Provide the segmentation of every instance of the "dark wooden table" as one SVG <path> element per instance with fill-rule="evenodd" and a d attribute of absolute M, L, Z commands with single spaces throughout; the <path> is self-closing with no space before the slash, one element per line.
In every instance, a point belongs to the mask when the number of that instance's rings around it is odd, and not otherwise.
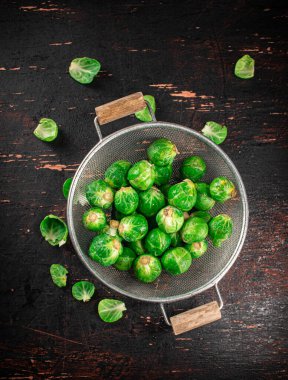
<path fill-rule="evenodd" d="M 77 379 L 84 378 L 107 379 L 281 379 L 287 378 L 287 308 L 287 203 L 287 90 L 285 86 L 287 68 L 285 34 L 286 19 L 284 1 L 99 1 L 12 1 L 2 0 L 0 4 L 1 48 L 0 68 L 1 120 L 1 318 L 1 379 Z M 251 214 L 248 235 L 243 249 L 236 263 L 220 284 L 225 304 L 221 321 L 178 337 L 174 336 L 164 322 L 157 305 L 134 301 L 113 292 L 92 277 L 79 260 L 70 243 L 60 248 L 53 248 L 40 238 L 39 223 L 46 214 L 53 213 L 65 217 L 66 202 L 61 191 L 63 180 L 73 175 L 84 156 L 98 142 L 93 125 L 94 107 L 136 91 L 154 95 L 158 106 L 157 119 L 183 124 L 199 131 L 209 119 L 228 125 L 228 138 L 222 147 L 238 167 L 247 189 Z M 82 86 L 69 77 L 68 69 L 71 59 L 83 56 L 97 58 L 102 64 L 101 72 L 91 85 Z M 128 310 L 124 319 L 113 325 L 101 323 L 96 312 L 97 301 L 104 297 L 114 297 L 124 300 Z M 55 143 L 48 144 L 37 140 L 32 133 L 40 117 L 52 117 L 59 125 L 62 133 Z M 75 301 L 70 294 L 71 284 L 80 278 L 94 281 L 98 294 L 88 305 Z M 247 81 L 236 78 L 232 72 L 236 60 L 246 52 L 256 60 L 255 78 Z M 48 267 L 57 261 L 69 267 L 69 287 L 59 290 L 52 284 Z M 170 305 L 168 311 L 172 314 L 215 299 L 215 293 L 211 290 L 192 299 Z M 134 117 L 103 127 L 104 136 L 133 122 Z"/>

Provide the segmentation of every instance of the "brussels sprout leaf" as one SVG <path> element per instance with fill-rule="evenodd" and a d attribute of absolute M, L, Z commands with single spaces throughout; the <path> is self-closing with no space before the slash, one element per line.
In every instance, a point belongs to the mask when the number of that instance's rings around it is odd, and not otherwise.
<path fill-rule="evenodd" d="M 227 127 L 212 121 L 208 121 L 202 130 L 203 135 L 210 139 L 211 140 L 215 143 L 219 145 L 219 144 L 223 143 L 227 136 Z"/>
<path fill-rule="evenodd" d="M 122 318 L 123 314 L 123 311 L 127 310 L 126 309 L 125 304 L 122 302 L 117 300 L 111 299 L 104 299 L 99 302 L 98 307 L 98 312 L 101 319 L 105 322 L 111 323 L 116 321 Z"/>
<path fill-rule="evenodd" d="M 86 58 L 88 57 L 85 57 L 81 58 L 75 58 L 71 63 L 69 68 L 69 72 L 72 78 L 82 84 L 88 84 L 92 82 L 94 78 L 98 73 L 101 67 L 100 63 L 96 59 Z"/>
<path fill-rule="evenodd" d="M 54 246 L 58 245 L 59 247 L 66 243 L 68 235 L 68 229 L 66 224 L 63 220 L 58 217 L 54 215 L 49 215 L 44 218 L 40 224 L 40 231 L 42 235 L 45 239 L 50 245 Z"/>
<path fill-rule="evenodd" d="M 46 142 L 50 142 L 56 139 L 58 134 L 58 127 L 54 120 L 47 118 L 42 118 L 33 133 L 39 139 Z"/>
<path fill-rule="evenodd" d="M 59 264 L 52 264 L 50 267 L 50 273 L 54 284 L 59 287 L 66 287 L 67 277 L 68 272 L 66 268 Z"/>
<path fill-rule="evenodd" d="M 95 287 L 91 282 L 85 281 L 78 281 L 80 282 L 76 282 L 72 287 L 72 294 L 75 299 L 79 301 L 88 302 L 92 297 L 95 291 Z"/>
<path fill-rule="evenodd" d="M 245 55 L 239 59 L 236 63 L 235 67 L 234 72 L 236 76 L 242 79 L 249 79 L 254 77 L 254 70 L 255 62 L 253 58 L 248 55 Z"/>
<path fill-rule="evenodd" d="M 139 111 L 135 113 L 136 118 L 137 118 L 141 121 L 145 122 L 149 122 L 152 121 L 152 118 L 147 105 L 144 109 Z M 153 96 L 149 95 L 145 95 L 144 98 L 149 104 L 155 114 L 156 108 L 155 98 Z"/>
<path fill-rule="evenodd" d="M 66 179 L 63 185 L 62 190 L 63 194 L 66 200 L 67 199 L 68 199 L 69 192 L 72 182 L 73 178 L 69 178 L 67 179 Z"/>

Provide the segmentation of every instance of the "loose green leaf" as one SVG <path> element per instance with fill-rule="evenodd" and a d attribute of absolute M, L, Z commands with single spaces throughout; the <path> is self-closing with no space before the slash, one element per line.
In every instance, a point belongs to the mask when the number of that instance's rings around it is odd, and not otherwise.
<path fill-rule="evenodd" d="M 117 321 L 123 317 L 123 311 L 127 310 L 124 303 L 120 301 L 112 299 L 104 299 L 99 302 L 98 307 L 98 312 L 101 319 L 105 322 L 111 323 Z"/>
<path fill-rule="evenodd" d="M 66 224 L 63 220 L 58 217 L 54 215 L 49 215 L 44 218 L 40 224 L 40 231 L 42 235 L 49 244 L 53 246 L 57 246 L 58 245 L 59 247 L 66 243 L 68 235 L 68 229 Z"/>
<path fill-rule="evenodd" d="M 147 122 L 153 121 L 147 105 L 144 109 L 139 111 L 135 113 L 136 119 L 137 117 L 140 121 Z M 150 106 L 155 114 L 156 108 L 155 98 L 153 96 L 149 95 L 145 95 L 144 98 L 150 105 Z"/>
<path fill-rule="evenodd" d="M 42 141 L 49 142 L 50 142 L 56 139 L 58 134 L 58 127 L 55 121 L 51 119 L 47 118 L 42 118 L 33 133 L 36 137 Z"/>
<path fill-rule="evenodd" d="M 59 287 L 65 287 L 67 282 L 67 276 L 68 272 L 66 268 L 59 264 L 52 264 L 50 267 L 50 273 L 54 284 Z"/>
<path fill-rule="evenodd" d="M 208 121 L 202 130 L 203 135 L 205 136 L 218 145 L 224 142 L 227 136 L 227 127 L 212 121 Z"/>
<path fill-rule="evenodd" d="M 235 67 L 234 72 L 236 76 L 242 79 L 249 79 L 254 77 L 255 61 L 253 58 L 248 55 L 245 55 L 239 59 L 236 63 Z"/>
<path fill-rule="evenodd" d="M 62 190 L 63 194 L 66 200 L 67 199 L 68 199 L 69 192 L 72 182 L 73 178 L 69 178 L 67 179 L 66 179 L 63 185 Z"/>
<path fill-rule="evenodd" d="M 71 77 L 77 81 L 82 84 L 87 84 L 91 83 L 100 70 L 101 67 L 100 62 L 95 59 L 87 58 L 88 57 L 85 57 L 81 58 L 77 58 L 73 59 L 70 65 L 69 70 Z"/>
<path fill-rule="evenodd" d="M 80 282 L 76 282 L 72 287 L 72 294 L 75 299 L 79 301 L 88 302 L 92 297 L 95 291 L 95 287 L 91 282 L 85 281 L 78 281 Z"/>

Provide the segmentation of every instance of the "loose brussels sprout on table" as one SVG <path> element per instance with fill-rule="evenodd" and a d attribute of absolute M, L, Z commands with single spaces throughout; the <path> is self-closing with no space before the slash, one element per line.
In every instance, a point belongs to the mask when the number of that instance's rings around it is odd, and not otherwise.
<path fill-rule="evenodd" d="M 95 207 L 87 210 L 83 215 L 83 223 L 85 228 L 92 231 L 98 231 L 104 228 L 107 222 L 106 220 L 106 216 L 103 210 L 97 207 Z"/>
<path fill-rule="evenodd" d="M 225 214 L 220 214 L 212 218 L 209 223 L 209 235 L 212 241 L 212 244 L 216 247 L 221 247 L 222 243 L 230 237 L 232 233 L 233 226 L 233 222 L 230 216 Z"/>
<path fill-rule="evenodd" d="M 139 201 L 139 197 L 137 192 L 131 187 L 121 187 L 116 193 L 114 199 L 114 203 L 116 210 L 125 215 L 128 215 L 133 213 L 137 209 Z"/>
<path fill-rule="evenodd" d="M 153 165 L 146 160 L 141 160 L 133 165 L 129 170 L 128 173 L 128 180 L 133 187 L 140 190 L 145 190 L 149 189 L 153 185 L 155 177 L 155 172 L 154 165 Z"/>
<path fill-rule="evenodd" d="M 150 283 L 156 280 L 160 275 L 162 271 L 161 263 L 158 258 L 152 255 L 148 254 L 143 254 L 145 255 L 138 256 L 134 262 L 134 273 L 136 278 L 142 282 L 146 283 Z"/>
<path fill-rule="evenodd" d="M 166 206 L 165 208 L 161 209 L 158 213 L 156 217 L 156 221 L 158 225 L 161 230 L 167 233 L 172 233 L 176 232 L 180 230 L 184 222 L 184 218 L 183 213 L 182 211 L 172 206 Z"/>
<path fill-rule="evenodd" d="M 111 164 L 106 170 L 104 175 L 105 179 L 105 183 L 106 182 L 113 188 L 118 189 L 122 187 L 128 186 L 128 184 L 127 175 L 129 170 L 132 165 L 129 161 L 124 160 L 120 160 Z"/>
<path fill-rule="evenodd" d="M 168 202 L 170 205 L 175 207 L 182 211 L 190 211 L 193 207 L 194 206 L 196 201 L 197 193 L 195 185 L 191 180 L 187 179 L 185 179 L 185 180 L 181 182 L 171 186 L 169 190 L 168 191 Z"/>
<path fill-rule="evenodd" d="M 194 206 L 197 210 L 204 211 L 210 210 L 210 209 L 214 207 L 215 203 L 214 199 L 210 197 L 210 192 L 209 185 L 205 183 L 196 183 L 197 194 L 195 206 Z"/>
<path fill-rule="evenodd" d="M 192 261 L 191 255 L 190 254 L 185 248 L 181 247 L 177 247 L 175 248 L 167 250 L 161 259 L 162 264 L 164 269 L 168 272 L 173 275 L 178 275 L 187 272 L 191 265 Z"/>
<path fill-rule="evenodd" d="M 79 301 L 88 302 L 92 297 L 95 291 L 95 287 L 91 282 L 87 281 L 79 281 L 72 286 L 72 293 L 73 297 Z"/>
<path fill-rule="evenodd" d="M 43 141 L 46 142 L 51 142 L 55 140 L 57 138 L 58 134 L 58 127 L 55 121 L 51 119 L 47 118 L 42 118 L 33 133 L 38 139 Z"/>
<path fill-rule="evenodd" d="M 140 119 L 139 120 L 144 122 L 148 122 L 152 121 L 152 118 L 147 105 L 146 106 L 143 110 L 141 110 L 135 113 L 136 118 Z M 155 114 L 156 108 L 156 104 L 155 99 L 153 96 L 149 95 L 144 95 L 144 100 L 149 103 L 149 104 Z"/>
<path fill-rule="evenodd" d="M 237 192 L 235 186 L 232 181 L 231 181 L 227 178 L 223 176 L 222 176 L 215 178 L 210 184 L 210 189 L 209 187 L 211 197 L 215 200 L 221 202 L 223 202 L 232 198 L 236 196 Z"/>
<path fill-rule="evenodd" d="M 168 234 L 162 231 L 158 228 L 155 228 L 148 233 L 145 239 L 145 247 L 148 252 L 156 256 L 160 256 L 170 245 L 171 241 L 171 236 Z"/>
<path fill-rule="evenodd" d="M 200 180 L 204 175 L 206 172 L 206 164 L 204 160 L 199 156 L 190 156 L 192 157 L 187 157 L 183 162 L 181 166 L 180 170 L 182 177 L 182 178 L 186 178 L 192 180 L 190 181 L 196 182 Z"/>
<path fill-rule="evenodd" d="M 126 309 L 125 304 L 121 301 L 116 300 L 112 299 L 103 299 L 99 302 L 98 307 L 98 313 L 101 319 L 105 322 L 112 323 L 117 321 L 123 317 L 123 313 Z"/>
<path fill-rule="evenodd" d="M 114 198 L 114 192 L 112 188 L 104 181 L 100 179 L 99 179 L 88 184 L 86 188 L 86 197 L 91 206 L 94 206 L 99 207 L 104 209 L 108 209 L 112 205 Z"/>
<path fill-rule="evenodd" d="M 154 164 L 161 167 L 164 166 L 171 165 L 177 153 L 179 153 L 177 149 L 175 144 L 173 144 L 170 140 L 163 138 L 156 140 L 151 144 L 149 146 L 147 150 L 147 154 L 150 161 Z"/>
<path fill-rule="evenodd" d="M 187 220 L 186 220 L 180 232 L 181 234 L 182 240 L 186 243 L 190 244 L 194 242 L 199 242 L 203 240 L 207 237 L 208 233 L 208 226 L 206 222 L 202 219 L 197 217 L 191 217 Z"/>
<path fill-rule="evenodd" d="M 133 251 L 133 250 L 127 247 L 123 247 L 123 251 L 114 265 L 115 268 L 121 271 L 127 271 L 131 268 L 136 257 L 136 255 Z"/>
<path fill-rule="evenodd" d="M 70 178 L 66 179 L 63 185 L 62 190 L 63 194 L 66 200 L 67 198 L 68 200 L 68 197 L 70 189 L 73 179 L 74 178 Z"/>
<path fill-rule="evenodd" d="M 99 263 L 104 266 L 110 266 L 116 263 L 119 257 L 123 251 L 123 247 L 120 240 L 117 236 L 112 236 L 106 233 L 103 233 L 93 238 L 89 248 L 89 255 L 91 259 Z"/>
<path fill-rule="evenodd" d="M 56 286 L 61 287 L 65 287 L 67 282 L 67 277 L 68 271 L 66 268 L 59 264 L 52 264 L 50 267 L 50 274 L 53 282 Z"/>
<path fill-rule="evenodd" d="M 66 224 L 63 220 L 56 216 L 51 214 L 45 217 L 40 224 L 40 231 L 42 235 L 49 244 L 53 246 L 57 246 L 58 245 L 59 247 L 66 243 L 68 235 L 68 229 Z"/>
<path fill-rule="evenodd" d="M 218 145 L 224 142 L 227 136 L 227 127 L 225 126 L 212 121 L 208 121 L 202 130 L 203 135 L 208 138 L 216 144 Z"/>
<path fill-rule="evenodd" d="M 146 219 L 143 215 L 139 214 L 133 214 L 135 215 L 130 215 L 123 218 L 120 222 L 118 230 L 121 237 L 125 240 L 129 242 L 134 242 L 132 241 L 140 240 L 145 236 L 148 231 L 148 224 Z"/>
<path fill-rule="evenodd" d="M 190 244 L 185 245 L 186 250 L 191 254 L 192 259 L 201 257 L 207 250 L 208 248 L 208 244 L 206 240 L 205 240 L 198 242 L 194 242 Z"/>
<path fill-rule="evenodd" d="M 156 215 L 159 210 L 165 206 L 165 198 L 163 194 L 162 194 L 160 190 L 153 186 L 149 189 L 145 191 L 139 193 L 139 205 L 138 209 L 140 213 L 141 213 L 147 217 L 150 217 Z"/>
<path fill-rule="evenodd" d="M 86 57 L 82 57 L 84 58 L 77 58 L 73 59 L 70 65 L 69 69 L 69 73 L 72 78 L 78 82 L 82 84 L 87 84 L 91 83 L 100 70 L 101 66 L 99 62 L 95 59 L 93 59 Z"/>
<path fill-rule="evenodd" d="M 246 54 L 247 55 L 242 56 L 236 63 L 234 71 L 235 76 L 236 76 L 242 79 L 249 79 L 254 77 L 255 60 L 250 56 Z"/>
<path fill-rule="evenodd" d="M 158 186 L 165 185 L 166 183 L 167 185 L 170 180 L 173 172 L 172 165 L 162 166 L 163 167 L 155 165 L 155 178 L 154 183 Z"/>

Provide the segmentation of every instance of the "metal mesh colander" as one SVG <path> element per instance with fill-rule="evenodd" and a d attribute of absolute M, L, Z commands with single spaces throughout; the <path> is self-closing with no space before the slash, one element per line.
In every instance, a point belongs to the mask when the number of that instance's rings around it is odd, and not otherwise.
<path fill-rule="evenodd" d="M 238 171 L 227 155 L 217 146 L 199 133 L 182 126 L 165 122 L 151 122 L 153 123 L 138 124 L 121 130 L 100 141 L 88 154 L 79 167 L 74 177 L 69 196 L 68 205 L 68 221 L 70 236 L 74 246 L 80 258 L 91 272 L 106 285 L 115 290 L 130 297 L 151 302 L 169 302 L 187 298 L 203 291 L 214 285 L 222 278 L 232 265 L 239 253 L 244 242 L 248 221 L 248 207 L 245 189 Z M 157 281 L 151 284 L 140 283 L 130 272 L 122 272 L 110 267 L 106 268 L 92 261 L 87 254 L 90 241 L 95 234 L 86 230 L 82 224 L 82 215 L 89 206 L 85 198 L 85 186 L 93 180 L 103 178 L 104 172 L 111 163 L 120 159 L 126 159 L 133 163 L 146 158 L 146 149 L 151 142 L 160 137 L 168 138 L 175 143 L 179 152 L 174 162 L 173 181 L 178 180 L 179 167 L 184 158 L 193 155 L 201 155 L 207 163 L 207 172 L 202 180 L 208 182 L 220 175 L 226 176 L 235 183 L 238 193 L 238 197 L 223 204 L 217 203 L 211 211 L 212 216 L 222 213 L 230 214 L 234 222 L 234 229 L 231 238 L 224 243 L 221 248 L 214 248 L 210 243 L 208 250 L 201 258 L 194 260 L 188 272 L 179 276 L 171 276 L 163 271 Z"/>

